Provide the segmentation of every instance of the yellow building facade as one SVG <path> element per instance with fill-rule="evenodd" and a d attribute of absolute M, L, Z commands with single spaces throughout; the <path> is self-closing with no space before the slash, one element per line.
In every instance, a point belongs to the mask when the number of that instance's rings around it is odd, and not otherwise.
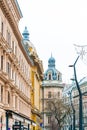
<path fill-rule="evenodd" d="M 33 124 L 32 125 L 31 130 L 40 130 L 42 129 L 41 122 L 42 119 L 41 114 L 41 104 L 42 106 L 41 101 L 41 85 L 43 78 L 43 66 L 42 62 L 39 58 L 37 54 L 36 50 L 32 43 L 25 38 L 28 38 L 29 32 L 28 34 L 28 30 L 25 30 L 23 34 L 25 43 L 28 43 L 29 47 L 28 50 L 29 48 L 29 53 L 31 60 L 32 58 L 33 64 L 31 67 L 31 71 L 30 75 L 31 79 L 31 107 L 32 105 L 31 110 L 31 120 L 33 120 Z"/>
<path fill-rule="evenodd" d="M 31 100 L 32 106 L 32 119 L 35 123 L 35 127 L 34 125 L 33 130 L 41 130 L 42 129 L 41 124 L 42 117 L 41 116 L 41 85 L 43 70 L 42 72 L 42 67 L 40 65 L 43 63 L 38 63 L 41 61 L 37 61 L 37 63 L 35 60 L 36 63 L 35 62 L 36 66 L 32 68 L 32 76 L 31 74 L 32 81 L 32 85 L 31 98 L 32 102 Z M 35 57 L 34 61 L 35 59 L 36 59 Z"/>
<path fill-rule="evenodd" d="M 31 130 L 40 130 L 42 129 L 41 122 L 41 104 L 42 106 L 41 101 L 41 85 L 43 78 L 43 65 L 41 60 L 39 59 L 36 49 L 29 39 L 29 33 L 27 29 L 27 27 L 25 27 L 23 34 L 22 32 L 23 36 L 23 42 L 27 49 L 27 51 L 29 55 L 32 62 L 32 65 L 30 67 L 30 73 L 31 89 L 31 120 L 33 121 L 31 125 Z"/>

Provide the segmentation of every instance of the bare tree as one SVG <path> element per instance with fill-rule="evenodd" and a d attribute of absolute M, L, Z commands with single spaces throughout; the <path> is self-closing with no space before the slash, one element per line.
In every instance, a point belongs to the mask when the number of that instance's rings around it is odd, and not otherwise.
<path fill-rule="evenodd" d="M 62 130 L 60 129 L 64 126 L 64 122 L 67 116 L 70 115 L 71 111 L 71 110 L 70 106 L 64 104 L 63 100 L 61 99 L 54 98 L 47 101 L 46 109 L 48 113 L 49 113 L 51 118 L 50 123 L 50 130 Z"/>

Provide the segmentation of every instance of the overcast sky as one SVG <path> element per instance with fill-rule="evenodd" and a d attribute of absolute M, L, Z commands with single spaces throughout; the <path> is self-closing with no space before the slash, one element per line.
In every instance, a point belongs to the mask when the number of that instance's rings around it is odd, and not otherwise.
<path fill-rule="evenodd" d="M 70 78 L 72 78 L 73 74 L 73 68 L 71 68 L 67 67 L 71 64 L 73 64 L 76 59 L 78 55 L 76 53 L 75 46 L 72 44 L 81 45 L 87 45 L 87 0 L 18 0 L 23 16 L 24 17 L 20 20 L 19 27 L 19 28 L 21 32 L 22 33 L 26 25 L 28 29 L 30 34 L 30 40 L 34 45 L 36 49 L 40 59 L 43 61 L 44 70 L 46 70 L 48 67 L 48 60 L 50 57 L 52 52 L 52 56 L 55 58 L 56 62 L 56 68 L 62 73 L 63 77 L 63 82 L 69 83 L 70 82 Z M 85 76 L 87 75 L 87 64 L 85 64 L 79 59 L 76 66 L 77 70 L 77 76 L 78 80 L 79 80 Z"/>

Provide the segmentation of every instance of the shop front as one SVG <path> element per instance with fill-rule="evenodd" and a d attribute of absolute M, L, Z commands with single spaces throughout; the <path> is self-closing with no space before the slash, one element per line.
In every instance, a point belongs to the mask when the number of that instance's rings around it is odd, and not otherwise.
<path fill-rule="evenodd" d="M 16 113 L 12 111 L 7 110 L 6 113 L 6 130 L 30 130 L 30 126 L 31 126 L 33 121 L 26 117 L 20 114 Z"/>

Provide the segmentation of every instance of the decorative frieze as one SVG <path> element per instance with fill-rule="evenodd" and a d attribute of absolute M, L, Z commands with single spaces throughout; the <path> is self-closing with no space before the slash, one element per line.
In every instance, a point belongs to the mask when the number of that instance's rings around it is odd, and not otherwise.
<path fill-rule="evenodd" d="M 13 4 L 12 6 L 12 1 L 10 0 L 6 0 L 10 10 L 13 15 L 13 16 L 15 20 L 17 24 L 18 22 L 18 18 L 14 9 Z"/>

